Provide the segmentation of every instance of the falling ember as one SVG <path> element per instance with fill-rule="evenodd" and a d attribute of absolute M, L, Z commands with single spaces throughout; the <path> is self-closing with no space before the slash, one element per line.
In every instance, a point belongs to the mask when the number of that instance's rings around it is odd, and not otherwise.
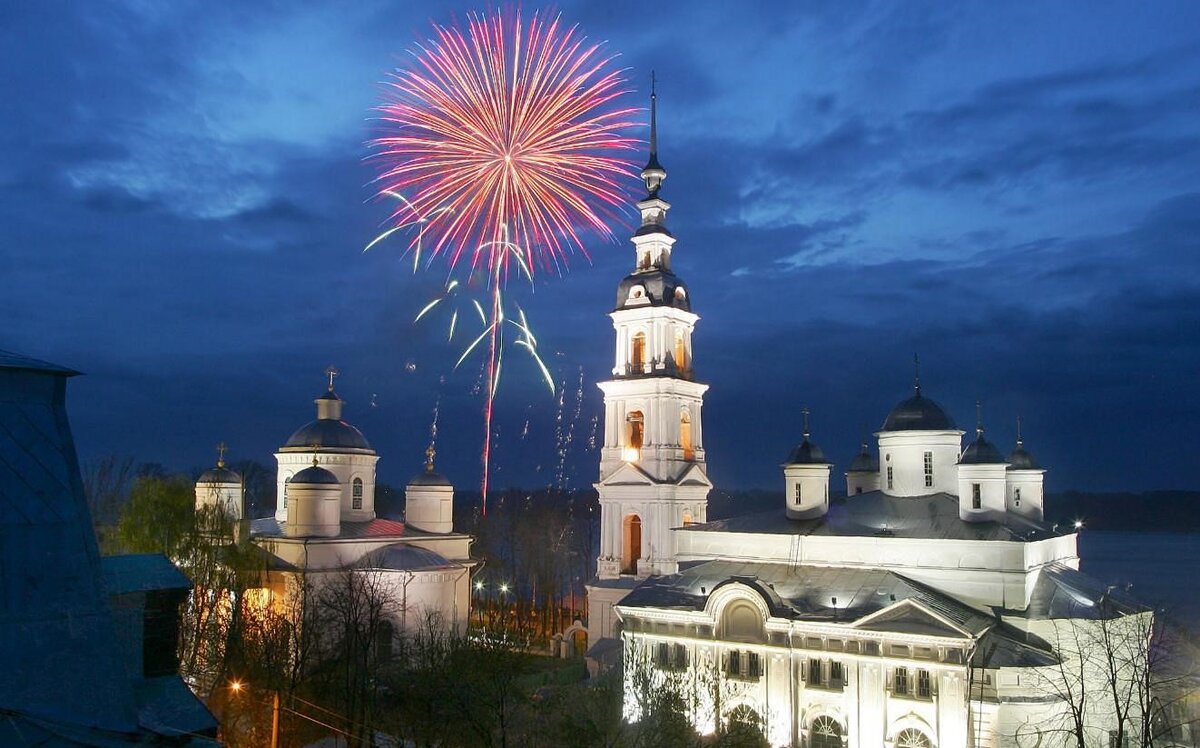
<path fill-rule="evenodd" d="M 461 364 L 477 347 L 487 350 L 481 487 L 482 511 L 486 514 L 494 400 L 502 369 L 506 322 L 517 332 L 514 344 L 529 353 L 552 391 L 554 382 L 536 350 L 537 340 L 520 306 L 509 312 L 502 289 L 514 270 L 531 282 L 536 271 L 563 271 L 573 250 L 587 255 L 582 236 L 587 232 L 610 237 L 608 223 L 627 201 L 623 183 L 636 172 L 630 161 L 620 155 L 637 147 L 638 141 L 623 134 L 637 125 L 634 109 L 621 107 L 618 101 L 628 90 L 619 70 L 610 69 L 614 56 L 589 42 L 575 26 L 563 26 L 558 15 L 537 12 L 524 24 L 520 12 L 469 15 L 466 27 L 434 25 L 431 39 L 411 50 L 412 65 L 395 72 L 385 84 L 384 102 L 377 108 L 382 134 L 371 141 L 379 171 L 376 195 L 396 202 L 387 229 L 366 246 L 368 250 L 397 231 L 409 229 L 414 271 L 441 257 L 452 270 L 466 264 L 465 278 L 488 285 L 488 301 L 482 308 L 483 330 L 458 359 Z M 441 302 L 437 299 L 420 312 L 419 319 Z"/>

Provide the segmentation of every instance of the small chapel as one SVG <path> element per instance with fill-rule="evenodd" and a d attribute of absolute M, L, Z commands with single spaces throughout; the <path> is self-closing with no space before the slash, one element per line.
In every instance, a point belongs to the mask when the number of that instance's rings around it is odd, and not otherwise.
<path fill-rule="evenodd" d="M 1018 733 L 1037 745 L 1060 745 L 1065 703 L 1047 697 L 1047 685 L 1062 668 L 1089 680 L 1101 677 L 1088 653 L 1062 645 L 1065 632 L 1099 630 L 1112 621 L 1142 621 L 1153 612 L 1080 572 L 1077 524 L 1055 525 L 1044 520 L 1044 470 L 1019 437 L 1007 456 L 985 436 L 981 419 L 964 447 L 965 433 L 915 378 L 911 394 L 885 414 L 873 444 L 864 444 L 845 472 L 845 498 L 831 496 L 834 466 L 814 440 L 806 412 L 798 446 L 780 450 L 783 499 L 772 511 L 710 521 L 706 515 L 709 490 L 702 408 L 708 385 L 697 379 L 703 363 L 692 347 L 697 303 L 674 267 L 675 238 L 665 223 L 670 206 L 660 194 L 667 173 L 657 156 L 656 93 L 651 94 L 650 158 L 641 174 L 648 194 L 636 204 L 642 222 L 632 237 L 635 267 L 619 284 L 611 317 L 616 337 L 611 378 L 599 384 L 604 396 L 604 436 L 597 487 L 602 515 L 596 577 L 588 585 L 590 666 L 624 666 L 626 719 L 640 718 L 639 682 L 660 689 L 690 683 L 689 717 L 700 732 L 709 734 L 737 719 L 760 727 L 772 745 L 812 748 L 918 748 L 1013 745 Z M 1087 733 L 1107 746 L 1113 715 L 1089 703 Z"/>
<path fill-rule="evenodd" d="M 345 403 L 334 389 L 335 369 L 329 368 L 327 389 L 315 399 L 316 417 L 296 430 L 275 453 L 277 468 L 277 508 L 273 517 L 245 519 L 244 479 L 224 464 L 223 453 L 216 466 L 201 474 L 195 485 L 196 508 L 218 505 L 246 531 L 248 541 L 262 550 L 266 560 L 265 584 L 258 597 L 265 603 L 278 603 L 298 593 L 302 584 L 321 585 L 347 572 L 377 575 L 394 603 L 393 632 L 416 631 L 434 615 L 448 628 L 465 633 L 470 613 L 470 576 L 478 561 L 470 556 L 472 536 L 453 530 L 453 484 L 435 470 L 433 445 L 427 449 L 425 467 L 406 484 L 404 520 L 377 517 L 375 509 L 376 465 L 380 458 L 361 431 L 342 417 Z"/>

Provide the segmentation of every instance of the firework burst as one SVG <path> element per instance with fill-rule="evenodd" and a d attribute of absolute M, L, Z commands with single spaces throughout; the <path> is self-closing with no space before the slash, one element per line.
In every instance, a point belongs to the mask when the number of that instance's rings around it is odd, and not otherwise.
<path fill-rule="evenodd" d="M 368 245 L 368 249 L 402 228 L 417 228 L 408 246 L 416 270 L 442 257 L 452 270 L 466 263 L 466 277 L 487 285 L 489 295 L 482 333 L 468 346 L 459 363 L 478 348 L 486 348 L 486 396 L 481 488 L 486 512 L 493 406 L 503 360 L 503 334 L 509 322 L 519 334 L 514 344 L 528 351 L 553 391 L 553 380 L 536 350 L 537 341 L 522 310 L 506 319 L 502 288 L 514 268 L 531 282 L 536 271 L 562 272 L 572 251 L 587 254 L 582 235 L 612 236 L 608 223 L 627 201 L 625 183 L 636 171 L 622 153 L 636 149 L 638 141 L 624 134 L 637 124 L 634 108 L 622 108 L 617 102 L 628 90 L 620 71 L 611 69 L 612 57 L 554 14 L 534 13 L 526 24 L 519 13 L 470 14 L 465 28 L 434 24 L 432 38 L 412 50 L 412 65 L 394 73 L 385 84 L 385 101 L 378 109 L 384 133 L 371 141 L 380 170 L 377 195 L 397 199 L 386 230 Z"/>

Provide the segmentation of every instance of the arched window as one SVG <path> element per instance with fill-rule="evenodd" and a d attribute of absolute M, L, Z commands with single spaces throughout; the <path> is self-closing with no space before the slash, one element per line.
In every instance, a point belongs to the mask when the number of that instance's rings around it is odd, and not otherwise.
<path fill-rule="evenodd" d="M 746 705 L 742 704 L 731 710 L 727 718 L 727 728 L 731 733 L 740 734 L 748 733 L 761 735 L 764 726 L 762 718 L 754 709 Z"/>
<path fill-rule="evenodd" d="M 682 331 L 677 331 L 675 337 L 674 360 L 677 368 L 681 371 L 686 371 L 688 367 L 687 356 L 684 334 Z"/>
<path fill-rule="evenodd" d="M 842 735 L 842 726 L 832 718 L 827 716 L 820 716 L 813 721 L 811 729 L 811 739 L 809 743 L 811 748 L 843 748 Z"/>
<path fill-rule="evenodd" d="M 287 476 L 284 481 L 283 494 L 282 500 L 284 509 L 288 508 L 289 486 L 291 480 L 291 476 Z"/>
<path fill-rule="evenodd" d="M 641 521 L 639 516 L 630 514 L 624 518 L 623 527 L 622 573 L 633 574 L 637 573 L 637 563 L 641 556 Z"/>
<path fill-rule="evenodd" d="M 642 448 L 644 439 L 644 417 L 641 411 L 631 411 L 626 418 L 626 446 L 639 451 Z"/>
<path fill-rule="evenodd" d="M 691 512 L 685 511 L 682 516 L 682 525 L 687 526 L 693 524 L 694 520 L 693 516 Z"/>
<path fill-rule="evenodd" d="M 352 486 L 352 508 L 356 510 L 361 510 L 363 507 L 363 483 L 362 479 L 357 477 L 353 479 Z"/>
<path fill-rule="evenodd" d="M 630 364 L 634 373 L 643 373 L 646 356 L 646 335 L 642 332 L 638 332 L 633 336 L 630 360 Z"/>
<path fill-rule="evenodd" d="M 899 733 L 896 739 L 895 744 L 896 748 L 932 748 L 932 744 L 929 739 L 919 730 L 912 728 L 906 728 Z"/>
<path fill-rule="evenodd" d="M 722 616 L 722 638 L 737 641 L 760 641 L 763 637 L 763 621 L 762 616 L 758 608 L 746 600 L 738 600 L 729 604 L 725 609 Z"/>
<path fill-rule="evenodd" d="M 694 460 L 694 450 L 692 434 L 692 426 L 689 409 L 683 408 L 680 413 L 680 442 L 683 452 L 683 456 L 685 460 Z"/>

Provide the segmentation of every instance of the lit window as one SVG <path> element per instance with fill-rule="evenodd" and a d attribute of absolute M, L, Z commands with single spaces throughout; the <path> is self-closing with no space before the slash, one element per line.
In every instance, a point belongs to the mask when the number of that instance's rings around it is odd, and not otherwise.
<path fill-rule="evenodd" d="M 929 488 L 933 486 L 933 453 L 927 450 L 924 454 L 924 469 L 925 487 Z"/>
<path fill-rule="evenodd" d="M 642 332 L 638 332 L 633 336 L 632 341 L 630 360 L 630 365 L 635 373 L 642 373 L 644 369 L 646 350 L 646 335 Z"/>
<path fill-rule="evenodd" d="M 354 478 L 352 485 L 352 508 L 356 510 L 362 509 L 363 505 L 363 482 L 361 478 Z"/>
<path fill-rule="evenodd" d="M 887 487 L 890 491 L 894 488 L 893 471 L 893 467 L 889 465 L 886 471 Z"/>
<path fill-rule="evenodd" d="M 972 509 L 976 510 L 981 509 L 981 486 L 977 483 L 972 483 Z"/>
<path fill-rule="evenodd" d="M 283 498 L 283 508 L 286 509 L 288 505 L 289 486 L 291 478 L 290 476 L 285 479 L 284 483 Z"/>

